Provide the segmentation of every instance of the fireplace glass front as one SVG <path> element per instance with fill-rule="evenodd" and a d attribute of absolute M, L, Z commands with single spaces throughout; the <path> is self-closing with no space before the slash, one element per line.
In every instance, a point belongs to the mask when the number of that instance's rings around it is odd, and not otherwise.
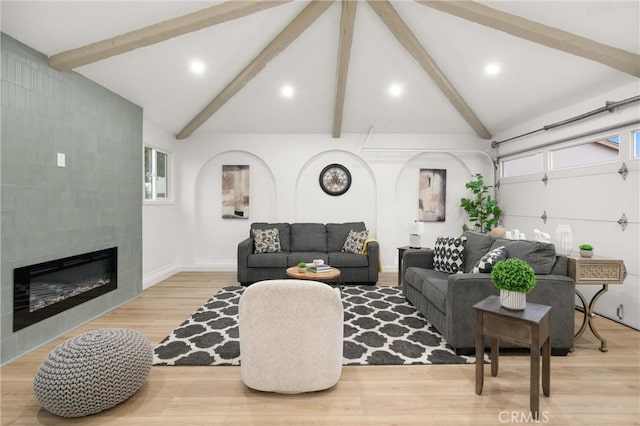
<path fill-rule="evenodd" d="M 14 269 L 14 303 L 13 328 L 14 332 L 113 290 L 117 289 L 117 247 Z"/>

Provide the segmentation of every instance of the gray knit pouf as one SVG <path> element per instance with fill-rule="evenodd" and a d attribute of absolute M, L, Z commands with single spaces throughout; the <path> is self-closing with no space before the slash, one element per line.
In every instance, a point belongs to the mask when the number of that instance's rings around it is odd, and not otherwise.
<path fill-rule="evenodd" d="M 129 398 L 144 384 L 152 364 L 153 349 L 149 342 L 141 333 L 130 329 L 106 328 L 83 333 L 60 344 L 47 356 L 39 368 L 34 379 L 34 392 L 37 399 L 46 410 L 54 414 L 65 417 L 79 417 L 94 414 L 115 406 Z"/>

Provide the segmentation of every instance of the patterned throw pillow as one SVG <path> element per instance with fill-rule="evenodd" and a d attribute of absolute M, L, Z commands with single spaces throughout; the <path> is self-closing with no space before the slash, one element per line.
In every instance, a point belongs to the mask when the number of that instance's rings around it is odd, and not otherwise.
<path fill-rule="evenodd" d="M 489 273 L 492 269 L 495 264 L 499 261 L 507 258 L 507 252 L 505 246 L 500 246 L 488 252 L 478 261 L 474 267 L 471 272 L 474 273 Z"/>
<path fill-rule="evenodd" d="M 346 240 L 341 251 L 349 253 L 362 254 L 364 243 L 368 236 L 369 230 L 360 231 L 356 231 L 350 230 Z"/>
<path fill-rule="evenodd" d="M 272 253 L 281 252 L 281 247 L 279 237 L 279 233 L 278 229 L 274 228 L 272 229 L 253 229 L 252 231 L 254 239 L 254 253 Z"/>
<path fill-rule="evenodd" d="M 459 237 L 438 237 L 435 244 L 434 253 L 434 268 L 435 270 L 451 274 L 461 272 L 463 271 L 464 251 L 464 244 L 467 238 L 464 235 Z"/>

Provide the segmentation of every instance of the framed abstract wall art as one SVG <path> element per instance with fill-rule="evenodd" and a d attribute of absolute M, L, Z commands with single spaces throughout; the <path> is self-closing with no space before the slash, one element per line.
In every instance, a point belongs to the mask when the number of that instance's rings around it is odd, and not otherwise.
<path fill-rule="evenodd" d="M 418 221 L 423 222 L 444 222 L 446 217 L 446 169 L 420 169 L 419 178 L 419 203 Z"/>
<path fill-rule="evenodd" d="M 249 165 L 222 165 L 222 218 L 227 219 L 249 219 L 249 204 L 250 196 L 249 191 L 250 187 L 249 172 Z"/>

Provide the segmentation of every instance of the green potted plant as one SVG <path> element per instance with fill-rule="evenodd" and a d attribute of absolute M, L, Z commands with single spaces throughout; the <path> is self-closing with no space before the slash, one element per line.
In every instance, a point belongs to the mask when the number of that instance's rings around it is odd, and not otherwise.
<path fill-rule="evenodd" d="M 515 258 L 498 261 L 493 267 L 491 273 L 491 279 L 496 287 L 500 290 L 500 300 L 503 307 L 514 310 L 524 310 L 526 303 L 526 294 L 530 292 L 535 286 L 536 282 L 535 274 L 532 268 L 526 261 Z"/>
<path fill-rule="evenodd" d="M 307 267 L 307 264 L 304 262 L 299 262 L 297 265 L 299 273 L 300 272 L 305 272 Z"/>
<path fill-rule="evenodd" d="M 582 244 L 580 245 L 579 246 L 579 250 L 581 257 L 584 257 L 589 258 L 593 256 L 593 246 L 589 244 Z"/>
<path fill-rule="evenodd" d="M 465 184 L 465 187 L 473 192 L 473 197 L 460 199 L 461 206 L 469 216 L 469 220 L 473 223 L 471 227 L 466 224 L 463 225 L 463 232 L 470 229 L 484 233 L 489 233 L 499 222 L 501 211 L 496 200 L 489 195 L 489 189 L 493 186 L 485 185 L 482 174 L 476 173 L 473 180 Z"/>

